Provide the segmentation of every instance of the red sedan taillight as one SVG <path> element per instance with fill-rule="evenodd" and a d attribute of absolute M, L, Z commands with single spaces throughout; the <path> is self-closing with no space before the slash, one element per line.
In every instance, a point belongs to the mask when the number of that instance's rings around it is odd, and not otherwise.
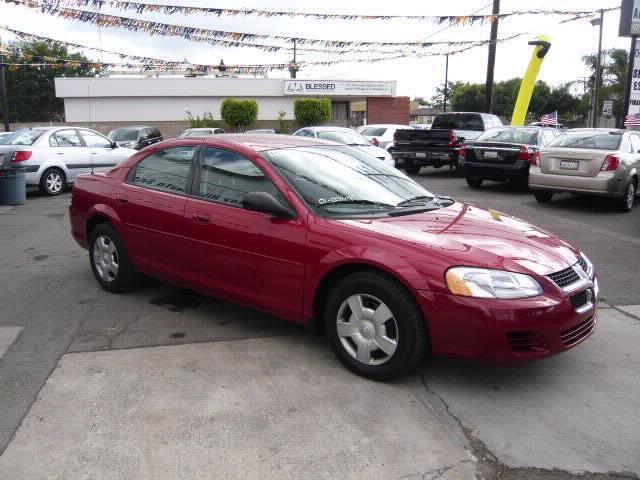
<path fill-rule="evenodd" d="M 458 142 L 458 139 L 456 135 L 453 131 L 449 131 L 448 133 L 449 141 L 449 147 L 455 147 Z"/>
<path fill-rule="evenodd" d="M 517 158 L 519 160 L 526 160 L 530 162 L 530 164 L 535 166 L 539 165 L 540 154 L 538 150 L 524 146 L 520 146 L 520 152 Z"/>
<path fill-rule="evenodd" d="M 32 152 L 30 151 L 16 151 L 18 152 L 14 152 L 11 158 L 10 162 L 15 163 L 29 160 L 32 156 Z"/>
<path fill-rule="evenodd" d="M 463 160 L 463 162 L 466 158 L 467 149 L 466 145 L 462 145 L 459 150 L 458 154 L 459 160 Z"/>
<path fill-rule="evenodd" d="M 620 164 L 620 160 L 618 156 L 610 154 L 605 159 L 605 160 L 602 165 L 601 170 L 602 171 L 612 171 L 617 170 Z"/>

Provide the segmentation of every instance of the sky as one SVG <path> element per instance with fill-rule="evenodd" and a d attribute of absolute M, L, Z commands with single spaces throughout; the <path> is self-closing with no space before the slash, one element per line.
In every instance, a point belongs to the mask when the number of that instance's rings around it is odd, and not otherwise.
<path fill-rule="evenodd" d="M 177 60 L 187 59 L 194 63 L 217 64 L 222 58 L 226 64 L 288 63 L 291 59 L 291 52 L 266 53 L 252 48 L 224 48 L 173 37 L 150 36 L 145 33 L 112 28 L 103 28 L 50 16 L 24 7 L 8 4 L 0 0 L 0 24 L 26 32 L 119 52 Z M 489 25 L 459 26 L 439 25 L 433 22 L 401 20 L 383 21 L 320 21 L 301 18 L 240 16 L 170 15 L 145 13 L 144 19 L 222 30 L 344 40 L 395 41 L 444 41 L 489 39 Z M 541 15 L 506 18 L 499 23 L 498 38 L 526 31 L 526 36 L 498 44 L 496 58 L 495 81 L 506 80 L 523 74 L 531 54 L 531 47 L 526 43 L 541 33 L 552 36 L 552 47 L 543 64 L 539 78 L 553 85 L 580 79 L 589 74 L 580 58 L 597 51 L 598 28 L 591 25 L 587 19 L 561 24 L 559 16 Z M 226 8 L 251 8 L 377 15 L 462 15 L 491 13 L 491 0 L 453 0 L 446 2 L 403 0 L 325 0 L 321 1 L 298 0 L 294 3 L 288 0 L 136 0 L 149 3 Z M 436 87 L 444 83 L 445 65 L 444 56 L 400 59 L 374 63 L 343 63 L 331 66 L 307 66 L 298 73 L 298 79 L 397 80 L 397 95 L 431 97 Z M 449 81 L 485 82 L 488 46 L 481 46 L 449 58 Z M 502 0 L 501 11 L 540 9 L 585 10 L 620 6 L 620 0 Z M 630 39 L 618 37 L 619 10 L 605 14 L 603 33 L 603 49 L 616 48 L 629 49 Z M 117 56 L 79 50 L 90 58 L 110 62 L 121 61 Z M 298 62 L 322 60 L 328 58 L 317 53 L 299 52 Z M 136 13 L 103 9 L 104 13 L 140 18 Z M 269 77 L 288 77 L 288 73 L 272 71 Z M 7 42 L 12 36 L 0 29 L 0 39 Z"/>

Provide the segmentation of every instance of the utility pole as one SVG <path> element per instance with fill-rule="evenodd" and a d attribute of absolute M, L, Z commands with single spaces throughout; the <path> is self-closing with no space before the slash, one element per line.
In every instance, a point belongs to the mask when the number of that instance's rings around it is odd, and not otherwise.
<path fill-rule="evenodd" d="M 500 0 L 493 0 L 493 4 L 492 13 L 493 17 L 491 27 L 487 71 L 486 81 L 485 112 L 491 113 L 492 109 L 492 98 L 494 78 L 494 69 L 495 65 L 496 49 L 498 26 L 500 7 Z"/>
<path fill-rule="evenodd" d="M 8 102 L 6 86 L 6 80 L 5 73 L 6 65 L 4 62 L 4 55 L 1 50 L 0 51 L 0 90 L 2 113 L 4 127 L 4 131 L 7 132 L 9 131 L 9 119 Z M 0 49 L 2 48 L 0 43 Z"/>
<path fill-rule="evenodd" d="M 597 129 L 598 121 L 599 89 L 601 78 L 601 62 L 602 42 L 603 26 L 604 10 L 601 8 L 599 18 L 593 19 L 589 22 L 594 26 L 599 26 L 599 38 L 596 62 L 596 68 L 594 84 L 594 94 L 592 110 L 592 127 Z"/>
<path fill-rule="evenodd" d="M 443 112 L 447 112 L 448 87 L 448 76 L 449 58 L 449 54 L 445 54 L 445 79 L 443 97 Z"/>
<path fill-rule="evenodd" d="M 622 120 L 623 124 L 629 112 L 629 108 L 633 71 L 634 67 L 637 36 L 633 35 L 631 38 L 631 44 L 629 56 L 628 61 L 628 66 L 626 82 L 625 90 L 624 109 Z M 624 125 L 616 125 L 620 128 Z"/>
<path fill-rule="evenodd" d="M 295 79 L 296 77 L 297 72 L 299 69 L 299 67 L 296 61 L 296 39 L 293 39 L 293 60 L 290 64 L 289 66 L 290 78 Z"/>

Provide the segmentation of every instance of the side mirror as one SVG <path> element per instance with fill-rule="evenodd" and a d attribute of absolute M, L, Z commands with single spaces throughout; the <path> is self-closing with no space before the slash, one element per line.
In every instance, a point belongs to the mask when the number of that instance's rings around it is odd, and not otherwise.
<path fill-rule="evenodd" d="M 242 200 L 242 205 L 244 209 L 269 214 L 275 217 L 284 218 L 294 218 L 295 214 L 288 206 L 284 205 L 272 195 L 266 192 L 250 192 L 245 195 Z"/>
<path fill-rule="evenodd" d="M 111 148 L 113 149 L 118 148 L 118 144 L 114 141 L 111 141 Z"/>

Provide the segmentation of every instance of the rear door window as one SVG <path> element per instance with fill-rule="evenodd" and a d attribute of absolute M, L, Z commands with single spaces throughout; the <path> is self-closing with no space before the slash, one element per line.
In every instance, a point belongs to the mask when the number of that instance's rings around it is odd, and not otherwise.
<path fill-rule="evenodd" d="M 50 146 L 55 147 L 83 147 L 82 142 L 78 133 L 75 129 L 69 129 L 67 130 L 61 130 L 54 133 L 50 136 L 49 141 Z"/>
<path fill-rule="evenodd" d="M 149 155 L 138 164 L 132 179 L 131 183 L 142 187 L 174 193 L 183 194 L 187 188 L 187 182 L 192 161 L 198 146 L 182 146 L 165 149 Z"/>
<path fill-rule="evenodd" d="M 637 136 L 639 135 L 633 134 L 630 137 L 631 148 L 631 152 L 634 153 L 640 153 L 640 137 Z"/>

